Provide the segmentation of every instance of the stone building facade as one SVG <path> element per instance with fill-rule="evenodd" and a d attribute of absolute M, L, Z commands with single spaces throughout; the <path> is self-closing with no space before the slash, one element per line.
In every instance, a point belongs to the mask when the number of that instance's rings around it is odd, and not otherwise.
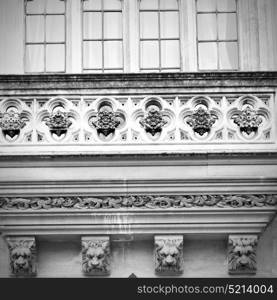
<path fill-rule="evenodd" d="M 277 222 L 275 217 L 277 206 L 277 19 L 277 2 L 273 0 L 37 0 L 2 0 L 0 6 L 0 111 L 0 277 L 184 277 L 229 277 L 242 276 L 275 277 L 277 273 Z"/>

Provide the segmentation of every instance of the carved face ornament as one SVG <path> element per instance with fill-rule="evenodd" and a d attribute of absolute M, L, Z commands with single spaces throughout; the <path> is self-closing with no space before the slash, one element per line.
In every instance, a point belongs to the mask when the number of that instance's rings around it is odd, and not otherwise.
<path fill-rule="evenodd" d="M 87 242 L 83 242 L 83 269 L 85 273 L 106 273 L 108 270 L 108 264 L 109 266 L 108 259 L 109 252 L 108 249 L 108 242 L 99 243 L 95 242 L 91 243 Z"/>
<path fill-rule="evenodd" d="M 180 253 L 181 242 L 161 241 L 157 241 L 156 244 L 156 249 L 158 265 L 157 270 L 160 271 L 175 271 L 179 269 L 180 265 Z"/>
<path fill-rule="evenodd" d="M 32 268 L 32 255 L 31 251 L 28 247 L 20 246 L 15 248 L 11 251 L 11 264 L 12 272 L 15 274 L 22 274 L 29 273 Z"/>

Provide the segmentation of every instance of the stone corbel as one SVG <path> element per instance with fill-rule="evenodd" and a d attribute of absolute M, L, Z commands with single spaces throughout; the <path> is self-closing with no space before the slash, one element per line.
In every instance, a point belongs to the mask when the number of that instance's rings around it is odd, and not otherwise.
<path fill-rule="evenodd" d="M 183 235 L 172 236 L 168 236 L 164 235 L 165 236 L 155 236 L 155 247 L 154 251 L 155 269 L 156 274 L 161 275 L 180 275 L 183 271 Z"/>
<path fill-rule="evenodd" d="M 37 272 L 36 259 L 36 243 L 34 237 L 7 237 L 6 240 L 9 249 L 10 263 L 11 276 L 35 276 Z"/>
<path fill-rule="evenodd" d="M 111 257 L 110 248 L 110 238 L 106 236 L 83 236 L 81 240 L 82 244 L 82 269 L 84 274 L 87 275 L 97 276 L 108 275 L 110 274 L 110 255 Z"/>
<path fill-rule="evenodd" d="M 255 274 L 257 269 L 256 260 L 256 250 L 258 239 L 258 235 L 230 235 L 229 238 L 228 264 L 229 274 Z"/>

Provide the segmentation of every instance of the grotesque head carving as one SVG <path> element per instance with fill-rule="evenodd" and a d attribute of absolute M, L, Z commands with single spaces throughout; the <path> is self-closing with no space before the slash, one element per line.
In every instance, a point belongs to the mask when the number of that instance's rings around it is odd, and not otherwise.
<path fill-rule="evenodd" d="M 110 247 L 108 238 L 104 237 L 105 238 L 87 238 L 82 240 L 82 250 L 83 270 L 85 274 L 90 275 L 105 275 L 109 274 L 110 260 Z"/>
<path fill-rule="evenodd" d="M 35 240 L 31 238 L 31 239 L 15 239 L 8 238 L 7 240 L 9 249 L 10 251 L 10 261 L 11 273 L 14 275 L 33 275 L 36 273 L 35 266 Z"/>
<path fill-rule="evenodd" d="M 166 274 L 177 274 L 182 272 L 183 266 L 183 236 L 176 236 L 172 237 L 168 236 L 155 236 L 155 265 L 156 265 L 155 269 L 157 273 Z"/>
<path fill-rule="evenodd" d="M 243 236 L 241 237 L 230 237 L 229 240 L 230 247 L 229 248 L 229 273 L 256 273 L 256 254 L 257 236 Z"/>

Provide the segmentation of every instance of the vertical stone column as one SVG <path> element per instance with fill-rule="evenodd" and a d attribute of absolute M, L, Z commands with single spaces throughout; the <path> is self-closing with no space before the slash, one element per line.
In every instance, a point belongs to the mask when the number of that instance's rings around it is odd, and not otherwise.
<path fill-rule="evenodd" d="M 110 238 L 106 236 L 84 236 L 81 238 L 82 248 L 82 269 L 84 274 L 87 275 L 97 276 L 106 275 L 110 275 L 110 255 L 111 257 L 110 248 Z"/>
<path fill-rule="evenodd" d="M 163 235 L 165 236 L 155 236 L 155 247 L 154 251 L 155 269 L 156 274 L 163 275 L 180 275 L 183 271 L 183 236 L 179 235 L 175 236 L 169 236 Z"/>
<path fill-rule="evenodd" d="M 10 263 L 11 276 L 35 276 L 37 272 L 36 257 L 36 246 L 35 237 L 7 237 L 6 240 L 9 249 Z"/>
<path fill-rule="evenodd" d="M 255 274 L 257 269 L 256 262 L 256 250 L 258 239 L 258 235 L 230 235 L 228 243 L 229 244 L 228 253 L 228 266 L 229 274 Z"/>

